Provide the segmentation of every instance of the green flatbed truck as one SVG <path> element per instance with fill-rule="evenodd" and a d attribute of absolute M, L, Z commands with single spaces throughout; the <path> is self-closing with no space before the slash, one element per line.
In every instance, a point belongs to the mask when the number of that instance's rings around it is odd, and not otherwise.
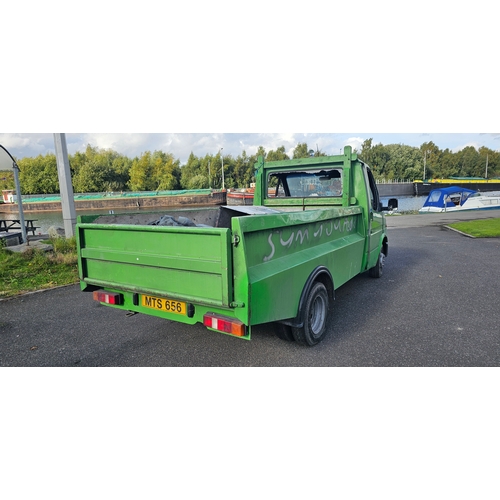
<path fill-rule="evenodd" d="M 369 168 L 347 146 L 341 155 L 272 162 L 266 162 L 260 157 L 256 165 L 256 182 L 253 206 L 222 206 L 192 210 L 170 210 L 158 220 L 158 213 L 149 213 L 91 216 L 79 216 L 76 228 L 81 289 L 92 292 L 96 301 L 128 312 L 148 314 L 188 324 L 203 323 L 208 329 L 250 340 L 252 326 L 272 322 L 279 338 L 311 346 L 321 341 L 326 333 L 336 289 L 360 273 L 367 271 L 374 277 L 380 277 L 388 249 L 385 219 L 374 178 Z"/>

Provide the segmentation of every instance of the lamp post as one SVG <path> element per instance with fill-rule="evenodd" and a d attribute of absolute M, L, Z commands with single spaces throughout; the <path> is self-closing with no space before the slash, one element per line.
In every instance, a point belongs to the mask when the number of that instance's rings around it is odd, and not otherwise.
<path fill-rule="evenodd" d="M 10 159 L 6 159 L 9 164 L 11 159 L 12 163 L 12 168 L 14 172 L 14 177 L 16 189 L 16 193 L 20 219 L 20 223 L 22 235 L 23 243 L 27 243 L 27 238 L 25 222 L 23 209 L 22 204 L 22 199 L 20 186 L 19 179 L 19 168 L 16 162 L 12 156 L 7 150 L 7 149 L 0 144 L 0 148 L 7 154 Z"/>
<path fill-rule="evenodd" d="M 74 196 L 71 179 L 71 175 L 67 149 L 65 134 L 58 133 L 54 133 L 54 140 L 57 166 L 60 189 L 65 236 L 67 238 L 74 236 L 74 231 L 76 223 L 76 212 L 74 202 Z"/>
<path fill-rule="evenodd" d="M 221 157 L 222 167 L 222 190 L 224 190 L 225 189 L 224 174 L 223 155 L 223 148 L 220 148 Z"/>
<path fill-rule="evenodd" d="M 426 175 L 426 159 L 427 153 L 431 153 L 430 152 L 429 150 L 425 150 L 424 153 L 424 164 L 423 179 L 422 179 L 425 183 Z"/>

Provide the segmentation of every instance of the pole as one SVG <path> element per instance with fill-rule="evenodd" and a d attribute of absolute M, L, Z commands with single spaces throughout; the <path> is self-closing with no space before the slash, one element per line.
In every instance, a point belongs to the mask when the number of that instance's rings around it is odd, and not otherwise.
<path fill-rule="evenodd" d="M 424 151 L 424 167 L 423 178 L 423 182 L 425 182 L 426 172 L 426 157 L 427 151 Z"/>
<path fill-rule="evenodd" d="M 54 139 L 58 174 L 60 189 L 65 235 L 66 239 L 74 236 L 74 228 L 76 224 L 76 212 L 74 204 L 74 195 L 71 180 L 71 176 L 65 134 L 58 134 L 54 133 Z"/>
<path fill-rule="evenodd" d="M 226 189 L 225 188 L 224 177 L 224 173 L 223 156 L 223 152 L 222 154 L 223 148 L 221 148 L 221 152 L 222 170 L 222 190 Z"/>
<path fill-rule="evenodd" d="M 23 243 L 26 243 L 27 241 L 26 227 L 25 222 L 23 210 L 21 192 L 19 178 L 19 169 L 18 165 L 14 162 L 13 168 L 14 172 L 14 176 L 16 188 L 17 200 L 19 211 L 20 221 Z"/>

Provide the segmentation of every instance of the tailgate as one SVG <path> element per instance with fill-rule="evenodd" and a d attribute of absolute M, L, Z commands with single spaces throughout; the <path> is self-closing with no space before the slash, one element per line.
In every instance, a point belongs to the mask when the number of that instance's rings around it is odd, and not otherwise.
<path fill-rule="evenodd" d="M 79 223 L 76 227 L 79 255 L 79 271 L 83 289 L 86 284 L 162 296 L 202 304 L 228 307 L 232 299 L 232 267 L 230 230 L 226 228 L 151 226 L 97 224 Z"/>

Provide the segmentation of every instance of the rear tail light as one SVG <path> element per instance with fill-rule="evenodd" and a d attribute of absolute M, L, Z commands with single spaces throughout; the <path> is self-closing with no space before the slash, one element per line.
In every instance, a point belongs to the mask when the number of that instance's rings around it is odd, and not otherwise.
<path fill-rule="evenodd" d="M 203 324 L 207 327 L 219 331 L 233 335 L 241 337 L 245 336 L 246 332 L 245 326 L 242 322 L 238 320 L 213 313 L 208 313 L 203 316 Z"/>
<path fill-rule="evenodd" d="M 100 302 L 108 304 L 117 305 L 123 305 L 123 295 L 119 293 L 111 292 L 107 292 L 100 290 L 93 292 L 93 299 Z"/>

